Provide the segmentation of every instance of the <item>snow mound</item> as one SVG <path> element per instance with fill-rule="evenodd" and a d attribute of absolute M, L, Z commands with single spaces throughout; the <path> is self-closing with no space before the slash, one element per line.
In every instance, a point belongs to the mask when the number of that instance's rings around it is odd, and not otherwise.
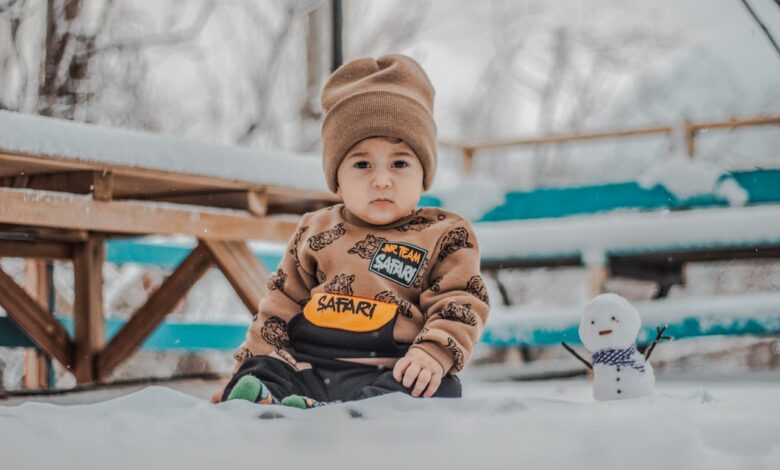
<path fill-rule="evenodd" d="M 437 186 L 429 193 L 441 201 L 443 208 L 453 211 L 473 221 L 479 220 L 492 209 L 505 203 L 505 192 L 495 181 L 482 176 L 466 176 L 459 180 L 448 179 L 445 183 Z"/>
<path fill-rule="evenodd" d="M 652 189 L 657 186 L 662 186 L 682 201 L 696 196 L 711 195 L 716 195 L 725 199 L 733 206 L 742 206 L 748 201 L 748 194 L 736 181 L 729 177 L 729 173 L 716 165 L 680 156 L 676 156 L 657 165 L 651 166 L 638 178 L 638 182 L 644 189 Z"/>
<path fill-rule="evenodd" d="M 34 404 L 0 408 L 0 447 L 4 467 L 17 470 L 47 468 L 116 469 L 183 468 L 190 470 L 256 466 L 309 469 L 352 468 L 393 469 L 424 466 L 453 469 L 526 467 L 531 468 L 657 469 L 661 460 L 664 467 L 693 469 L 776 468 L 780 453 L 777 395 L 780 383 L 746 383 L 709 384 L 706 390 L 696 384 L 659 384 L 659 394 L 642 399 L 597 403 L 590 397 L 590 382 L 579 380 L 540 383 L 468 384 L 464 399 L 421 400 L 399 395 L 388 395 L 354 403 L 339 404 L 307 411 L 281 407 L 263 407 L 240 401 L 214 405 L 162 387 L 151 387 L 123 397 L 91 405 L 61 406 Z M 282 419 L 260 419 L 259 414 L 284 415 Z"/>

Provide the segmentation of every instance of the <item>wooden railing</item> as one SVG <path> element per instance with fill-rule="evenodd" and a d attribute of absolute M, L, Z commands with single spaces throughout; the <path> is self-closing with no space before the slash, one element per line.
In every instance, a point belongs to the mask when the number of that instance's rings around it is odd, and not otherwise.
<path fill-rule="evenodd" d="M 722 129 L 733 129 L 742 127 L 780 124 L 780 116 L 758 116 L 752 118 L 734 119 L 723 121 L 701 122 L 696 123 L 688 122 L 679 127 L 667 126 L 621 130 L 615 130 L 589 133 L 550 135 L 546 136 L 504 141 L 473 143 L 462 143 L 446 141 L 441 141 L 439 145 L 459 149 L 462 153 L 464 170 L 467 174 L 472 172 L 475 154 L 479 151 L 519 146 L 533 146 L 568 143 L 581 141 L 596 140 L 666 134 L 671 140 L 676 130 L 680 130 L 685 139 L 687 155 L 693 158 L 695 154 L 695 137 L 701 130 Z"/>

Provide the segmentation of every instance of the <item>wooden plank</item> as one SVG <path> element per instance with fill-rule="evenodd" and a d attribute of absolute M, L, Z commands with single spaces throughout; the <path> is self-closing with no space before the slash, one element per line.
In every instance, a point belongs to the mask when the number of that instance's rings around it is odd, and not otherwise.
<path fill-rule="evenodd" d="M 341 199 L 327 191 L 306 190 L 224 179 L 217 177 L 112 164 L 82 161 L 70 158 L 24 154 L 14 154 L 0 151 L 0 175 L 18 175 L 21 171 L 26 174 L 49 173 L 68 171 L 80 171 L 96 172 L 110 171 L 114 176 L 116 189 L 120 182 L 131 180 L 132 186 L 142 186 L 146 189 L 141 193 L 134 191 L 136 197 L 148 196 L 154 194 L 164 195 L 185 187 L 190 191 L 195 190 L 207 190 L 213 192 L 224 190 L 255 191 L 261 192 L 267 190 L 277 195 L 291 196 L 298 200 L 307 200 L 335 202 Z"/>
<path fill-rule="evenodd" d="M 210 240 L 201 240 L 202 244 L 208 249 L 217 265 L 233 287 L 249 311 L 254 315 L 257 311 L 260 300 L 268 294 L 266 285 L 269 273 L 256 258 L 244 242 L 229 242 Z"/>
<path fill-rule="evenodd" d="M 89 233 L 85 230 L 73 230 L 57 228 L 39 227 L 25 227 L 17 225 L 5 224 L 0 223 L 0 239 L 7 240 L 31 242 L 59 242 L 64 243 L 83 242 L 87 240 Z"/>
<path fill-rule="evenodd" d="M 589 296 L 595 296 L 605 292 L 605 284 L 610 275 L 609 269 L 605 266 L 601 265 L 591 265 L 586 267 L 587 289 Z"/>
<path fill-rule="evenodd" d="M 295 229 L 296 221 L 272 217 L 256 217 L 247 213 L 236 211 L 197 208 L 160 203 L 133 201 L 95 201 L 91 197 L 24 189 L 0 188 L 0 223 L 86 230 L 104 233 L 145 234 L 188 234 L 203 239 L 245 240 L 252 239 L 287 241 Z"/>
<path fill-rule="evenodd" d="M 205 274 L 212 264 L 211 256 L 203 245 L 199 245 L 191 253 L 135 313 L 125 326 L 116 334 L 102 352 L 97 355 L 97 376 L 99 380 L 106 380 L 117 366 L 131 355 L 161 322 L 167 313 L 171 311 L 197 281 Z"/>
<path fill-rule="evenodd" d="M 251 213 L 257 216 L 265 216 L 268 212 L 268 207 L 269 203 L 268 198 L 268 194 L 265 192 L 261 192 L 251 191 L 246 193 L 247 201 L 247 210 Z"/>
<path fill-rule="evenodd" d="M 495 142 L 471 143 L 440 142 L 441 145 L 462 149 L 470 148 L 480 150 L 526 145 L 558 144 L 571 142 L 617 138 L 648 136 L 649 135 L 669 134 L 675 129 L 670 126 L 620 130 L 616 130 L 579 134 L 562 134 Z M 685 124 L 684 129 L 694 134 L 700 129 L 730 129 L 739 127 L 780 124 L 780 116 L 760 116 L 755 118 L 739 119 L 732 119 L 724 121 L 689 123 Z"/>
<path fill-rule="evenodd" d="M 93 234 L 86 242 L 76 246 L 73 260 L 74 272 L 74 291 L 75 355 L 74 374 L 79 384 L 94 382 L 95 376 L 95 356 L 102 348 L 105 342 L 105 333 L 102 290 L 103 286 L 102 269 L 105 257 L 104 241 L 102 237 Z"/>
<path fill-rule="evenodd" d="M 160 195 L 150 195 L 141 199 L 202 206 L 245 210 L 257 216 L 263 216 L 267 214 L 267 197 L 265 197 L 265 193 L 252 191 L 237 190 L 223 191 L 219 191 L 187 193 L 178 192 L 170 194 Z"/>
<path fill-rule="evenodd" d="M 471 143 L 466 144 L 450 142 L 441 142 L 442 145 L 457 148 L 470 148 L 474 150 L 482 150 L 524 145 L 560 144 L 565 143 L 582 141 L 597 140 L 621 137 L 637 137 L 670 133 L 673 128 L 666 126 L 661 127 L 598 132 L 585 134 L 556 134 L 539 137 L 495 142 Z"/>
<path fill-rule="evenodd" d="M 114 184 L 114 177 L 112 172 L 108 171 L 104 171 L 100 172 L 94 172 L 93 177 L 93 182 L 91 186 L 91 189 L 94 199 L 100 201 L 109 201 L 113 198 Z"/>
<path fill-rule="evenodd" d="M 25 260 L 25 274 L 24 289 L 34 298 L 51 314 L 50 297 L 51 282 L 48 274 L 47 263 L 41 260 L 29 260 Z M 49 366 L 48 359 L 43 352 L 35 348 L 27 348 L 25 352 L 23 380 L 23 387 L 29 390 L 46 388 L 49 384 Z"/>
<path fill-rule="evenodd" d="M 169 188 L 173 185 L 182 184 L 222 188 L 247 189 L 261 189 L 263 185 L 228 180 L 204 175 L 199 175 L 142 168 L 113 164 L 83 161 L 70 158 L 0 152 L 0 162 L 5 162 L 12 165 L 24 166 L 32 171 L 36 168 L 40 168 L 44 172 L 57 172 L 69 170 L 102 171 L 106 170 L 110 171 L 116 176 L 127 176 L 158 180 L 160 188 Z"/>
<path fill-rule="evenodd" d="M 0 185 L 18 188 L 37 189 L 62 192 L 69 192 L 81 194 L 86 194 L 90 193 L 93 182 L 95 172 L 83 170 L 66 170 L 62 171 L 39 173 L 27 173 L 17 176 L 4 178 Z"/>
<path fill-rule="evenodd" d="M 73 364 L 75 348 L 63 326 L 48 314 L 44 306 L 34 299 L 0 268 L 0 304 L 6 311 L 9 318 L 34 342 L 48 355 L 57 360 L 64 366 L 70 368 Z"/>
<path fill-rule="evenodd" d="M 724 121 L 689 123 L 685 126 L 695 131 L 706 129 L 732 129 L 741 127 L 780 124 L 780 116 L 758 116 L 758 117 L 742 119 L 732 119 Z"/>
<path fill-rule="evenodd" d="M 61 179 L 63 175 L 74 181 L 66 183 L 49 180 L 48 184 L 57 186 L 41 186 L 37 184 L 20 186 L 33 189 L 65 191 L 86 194 L 90 193 L 93 173 L 109 171 L 113 176 L 113 199 L 165 200 L 180 193 L 187 194 L 233 192 L 237 194 L 244 194 L 248 192 L 268 193 L 269 213 L 303 213 L 340 201 L 339 197 L 328 192 L 267 185 L 222 179 L 214 177 L 98 163 L 55 157 L 4 153 L 0 150 L 0 186 L 9 186 L 21 176 L 31 176 L 31 181 L 38 181 L 42 184 L 49 176 Z"/>
<path fill-rule="evenodd" d="M 40 241 L 26 241 L 4 240 L 0 239 L 0 257 L 36 258 L 41 259 L 71 259 L 73 252 L 71 244 Z"/>

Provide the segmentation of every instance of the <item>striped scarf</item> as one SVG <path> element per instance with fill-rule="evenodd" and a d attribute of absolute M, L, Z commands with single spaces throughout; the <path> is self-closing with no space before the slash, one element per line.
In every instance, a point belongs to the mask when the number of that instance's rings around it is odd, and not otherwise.
<path fill-rule="evenodd" d="M 645 372 L 645 367 L 643 363 L 635 361 L 632 357 L 637 351 L 637 345 L 633 344 L 626 348 L 604 348 L 593 353 L 592 358 L 593 365 L 602 364 L 609 366 L 627 366 L 632 368 L 641 373 Z"/>

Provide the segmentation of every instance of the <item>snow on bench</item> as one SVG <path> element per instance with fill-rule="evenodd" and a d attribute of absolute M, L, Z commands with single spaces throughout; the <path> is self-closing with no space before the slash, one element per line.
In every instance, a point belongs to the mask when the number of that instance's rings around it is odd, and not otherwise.
<path fill-rule="evenodd" d="M 563 218 L 497 222 L 482 222 L 475 225 L 482 258 L 489 260 L 542 259 L 573 256 L 597 263 L 608 255 L 637 254 L 655 252 L 780 245 L 780 204 L 748 207 L 699 209 L 683 211 L 635 212 L 621 212 L 584 216 L 574 216 Z"/>
<path fill-rule="evenodd" d="M 128 130 L 106 128 L 83 123 L 4 111 L 0 111 L 0 153 L 19 154 L 50 157 L 90 163 L 94 163 L 212 177 L 261 185 L 281 186 L 294 189 L 327 192 L 319 158 L 274 150 L 261 150 L 217 145 Z"/>
<path fill-rule="evenodd" d="M 780 292 L 774 293 L 759 293 L 748 295 L 739 295 L 680 298 L 669 298 L 651 301 L 634 302 L 642 317 L 643 326 L 638 339 L 639 344 L 646 344 L 655 338 L 655 326 L 670 325 L 666 333 L 676 339 L 712 335 L 751 335 L 780 334 Z M 579 343 L 578 326 L 582 306 L 560 308 L 523 306 L 509 307 L 493 307 L 482 338 L 483 343 L 496 347 L 542 345 L 558 345 L 562 341 L 569 343 Z"/>

